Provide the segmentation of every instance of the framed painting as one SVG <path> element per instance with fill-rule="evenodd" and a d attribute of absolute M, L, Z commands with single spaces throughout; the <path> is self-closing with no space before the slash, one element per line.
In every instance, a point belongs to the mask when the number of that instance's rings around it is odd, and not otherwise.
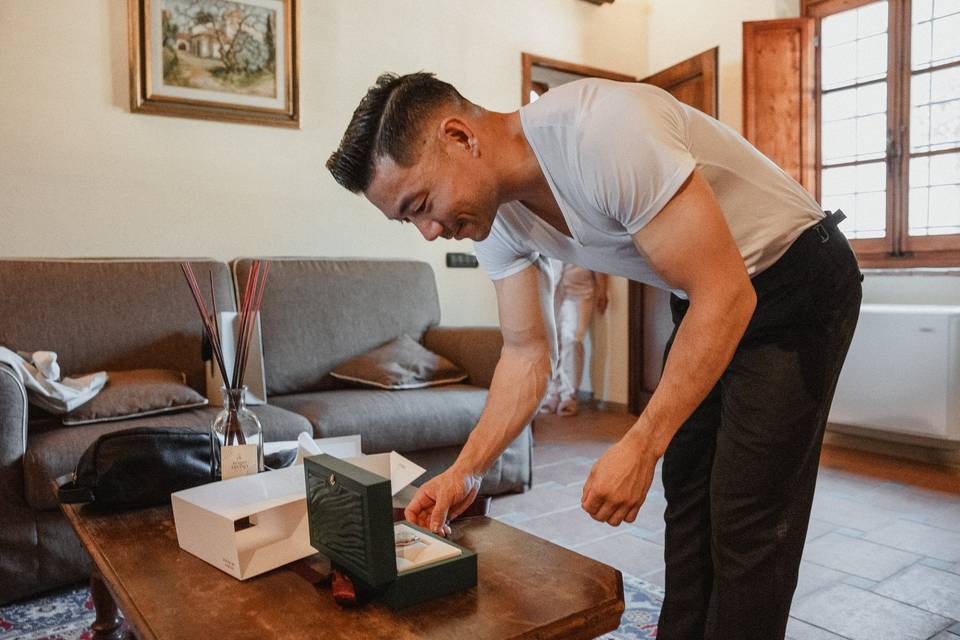
<path fill-rule="evenodd" d="M 131 108 L 134 112 L 299 128 L 299 0 L 128 0 Z"/>

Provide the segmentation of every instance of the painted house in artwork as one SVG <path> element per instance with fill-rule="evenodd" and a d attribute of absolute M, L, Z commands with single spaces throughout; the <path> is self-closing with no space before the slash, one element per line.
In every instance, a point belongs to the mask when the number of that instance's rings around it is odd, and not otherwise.
<path fill-rule="evenodd" d="M 188 33 L 177 33 L 176 50 L 187 52 L 197 57 L 220 59 L 227 49 L 232 41 L 239 30 L 252 37 L 259 43 L 264 43 L 264 35 L 246 21 L 243 13 L 239 10 L 228 13 L 225 17 L 223 32 L 210 24 L 198 24 L 191 27 Z"/>
<path fill-rule="evenodd" d="M 202 24 L 192 26 L 189 35 L 189 52 L 195 56 L 202 58 L 221 58 L 222 46 L 216 30 L 209 25 Z"/>
<path fill-rule="evenodd" d="M 175 44 L 175 49 L 178 51 L 187 52 L 191 52 L 190 34 L 181 32 L 177 34 Z"/>

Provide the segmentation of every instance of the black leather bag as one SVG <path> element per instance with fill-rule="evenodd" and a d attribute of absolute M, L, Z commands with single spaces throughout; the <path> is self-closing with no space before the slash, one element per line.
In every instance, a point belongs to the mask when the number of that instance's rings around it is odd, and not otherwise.
<path fill-rule="evenodd" d="M 141 427 L 105 434 L 88 447 L 80 459 L 75 472 L 58 479 L 58 496 L 61 503 L 92 503 L 113 508 L 138 508 L 169 504 L 171 493 L 212 481 L 210 459 L 211 453 L 210 434 L 184 428 L 151 428 Z"/>

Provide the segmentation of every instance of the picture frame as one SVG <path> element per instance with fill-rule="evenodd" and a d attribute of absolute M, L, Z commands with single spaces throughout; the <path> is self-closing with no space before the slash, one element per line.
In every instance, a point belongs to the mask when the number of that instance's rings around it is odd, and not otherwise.
<path fill-rule="evenodd" d="M 128 0 L 131 112 L 295 128 L 299 128 L 299 0 Z"/>

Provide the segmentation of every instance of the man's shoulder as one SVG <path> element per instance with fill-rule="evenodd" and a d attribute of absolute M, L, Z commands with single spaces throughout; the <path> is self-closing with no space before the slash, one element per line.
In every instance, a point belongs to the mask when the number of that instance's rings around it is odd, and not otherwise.
<path fill-rule="evenodd" d="M 578 107 L 585 107 L 617 102 L 621 100 L 631 102 L 639 101 L 648 102 L 673 101 L 672 96 L 660 87 L 644 83 L 616 81 L 599 78 L 585 78 L 557 86 L 544 93 L 536 100 L 523 107 L 522 112 L 548 112 Z"/>
<path fill-rule="evenodd" d="M 591 148 L 596 145 L 603 146 L 617 141 L 624 126 L 637 127 L 653 126 L 664 117 L 674 120 L 683 118 L 681 105 L 666 91 L 653 85 L 589 78 L 568 83 L 549 90 L 538 100 L 522 108 L 521 117 L 525 129 L 536 138 L 574 140 L 577 146 Z"/>
<path fill-rule="evenodd" d="M 549 90 L 534 102 L 522 108 L 521 119 L 526 136 L 542 162 L 548 164 L 563 158 L 565 163 L 575 163 L 585 140 L 598 137 L 607 139 L 611 134 L 608 130 L 616 124 L 605 117 L 597 117 L 600 110 L 606 110 L 607 96 L 623 90 L 620 83 L 602 79 L 588 78 L 564 84 Z"/>
<path fill-rule="evenodd" d="M 593 78 L 585 78 L 553 87 L 543 94 L 539 98 L 520 109 L 526 120 L 532 124 L 556 124 L 562 122 L 564 116 L 574 116 L 594 99 L 598 95 L 614 90 L 617 83 L 608 80 Z"/>

